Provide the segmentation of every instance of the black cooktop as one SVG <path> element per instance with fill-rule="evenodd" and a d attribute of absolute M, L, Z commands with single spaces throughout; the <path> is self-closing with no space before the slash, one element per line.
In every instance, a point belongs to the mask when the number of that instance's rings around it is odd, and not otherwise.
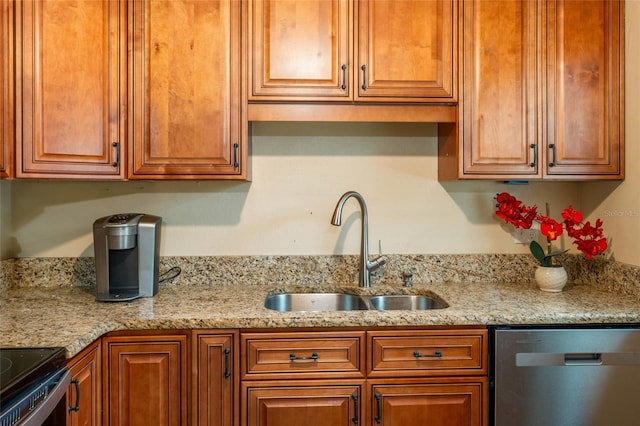
<path fill-rule="evenodd" d="M 64 365 L 66 360 L 65 353 L 65 349 L 61 347 L 55 347 L 51 348 L 0 348 L 0 407 L 3 406 L 29 387 L 47 377 L 56 371 Z"/>

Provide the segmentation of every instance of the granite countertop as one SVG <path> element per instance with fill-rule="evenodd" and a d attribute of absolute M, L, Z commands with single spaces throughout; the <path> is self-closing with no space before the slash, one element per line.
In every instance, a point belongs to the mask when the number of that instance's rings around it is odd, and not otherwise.
<path fill-rule="evenodd" d="M 65 346 L 70 358 L 104 333 L 117 330 L 150 329 L 260 328 L 418 326 L 526 324 L 591 324 L 640 323 L 640 304 L 637 297 L 616 293 L 582 284 L 568 284 L 562 293 L 544 293 L 531 283 L 416 283 L 411 290 L 399 286 L 375 285 L 369 290 L 351 286 L 277 285 L 161 285 L 158 295 L 129 302 L 109 303 L 95 301 L 94 287 L 30 288 L 26 287 L 1 290 L 2 310 L 0 314 L 0 347 L 31 346 Z M 437 296 L 449 305 L 446 309 L 418 311 L 278 312 L 266 309 L 263 305 L 266 295 L 284 291 L 334 291 L 359 293 L 392 294 L 408 292 Z"/>

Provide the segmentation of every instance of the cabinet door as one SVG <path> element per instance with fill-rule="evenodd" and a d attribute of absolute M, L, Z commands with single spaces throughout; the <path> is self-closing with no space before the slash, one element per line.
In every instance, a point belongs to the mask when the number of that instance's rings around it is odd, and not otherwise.
<path fill-rule="evenodd" d="M 541 138 L 538 118 L 536 42 L 538 0 L 483 0 L 479 1 L 466 1 L 462 3 L 462 87 L 458 137 L 462 144 L 462 178 L 473 178 L 475 174 L 480 178 L 541 177 L 539 142 Z"/>
<path fill-rule="evenodd" d="M 352 74 L 351 70 L 352 44 L 352 0 L 310 0 L 306 1 L 284 0 L 250 0 L 249 5 L 249 79 L 250 89 L 249 100 L 296 100 L 300 101 L 319 100 L 352 100 Z"/>
<path fill-rule="evenodd" d="M 373 385 L 371 389 L 371 424 L 379 424 L 383 426 L 480 426 L 486 424 L 485 420 L 486 414 L 482 405 L 483 383 L 435 383 L 433 384 L 413 384 Z"/>
<path fill-rule="evenodd" d="M 238 418 L 237 408 L 238 402 L 235 397 L 234 390 L 238 381 L 237 352 L 237 333 L 223 334 L 208 334 L 204 332 L 194 332 L 193 362 L 195 375 L 193 379 L 193 424 L 213 426 L 230 426 L 237 424 Z"/>
<path fill-rule="evenodd" d="M 382 101 L 387 100 L 409 102 L 454 102 L 456 98 L 456 88 L 454 82 L 454 73 L 456 69 L 456 58 L 455 51 L 457 2 L 452 0 L 434 0 L 430 1 L 414 0 L 393 1 L 383 0 L 361 0 L 359 4 L 357 53 L 358 61 L 357 68 L 358 82 L 357 101 Z"/>
<path fill-rule="evenodd" d="M 101 414 L 101 361 L 100 342 L 97 341 L 72 359 L 69 368 L 72 378 L 72 383 L 69 388 L 66 398 L 67 404 L 67 426 L 97 426 L 101 424 L 100 416 Z"/>
<path fill-rule="evenodd" d="M 14 58 L 13 49 L 13 0 L 2 0 L 0 12 L 0 105 L 3 109 L 0 113 L 0 178 L 12 177 L 13 173 L 13 149 L 14 145 L 13 132 L 13 91 L 12 58 Z"/>
<path fill-rule="evenodd" d="M 261 384 L 257 387 L 243 386 L 243 396 L 247 399 L 243 405 L 247 426 L 289 426 L 293 425 L 316 426 L 352 426 L 359 423 L 361 419 L 360 386 L 323 385 L 320 381 L 315 384 L 307 386 L 298 385 L 284 386 Z"/>
<path fill-rule="evenodd" d="M 620 179 L 624 177 L 624 129 L 623 125 L 624 113 L 622 60 L 624 39 L 623 11 L 619 0 L 573 1 L 546 1 L 548 18 L 546 29 L 548 72 L 547 112 L 548 116 L 547 163 L 545 174 L 554 178 L 566 177 L 573 178 Z"/>
<path fill-rule="evenodd" d="M 129 10 L 130 33 L 129 118 L 130 133 L 129 156 L 129 179 L 171 179 L 246 178 L 246 119 L 243 124 L 241 109 L 241 56 L 243 48 L 241 44 L 241 2 L 236 0 L 151 0 L 147 1 L 131 0 Z"/>
<path fill-rule="evenodd" d="M 103 373 L 104 381 L 104 424 L 133 426 L 162 425 L 179 425 L 186 424 L 187 416 L 187 396 L 186 375 L 187 368 L 186 347 L 186 336 L 173 335 L 169 336 L 144 336 L 108 337 L 103 339 L 104 351 Z"/>
<path fill-rule="evenodd" d="M 17 2 L 16 96 L 17 108 L 21 113 L 16 119 L 16 154 L 19 163 L 16 168 L 16 177 L 45 177 L 121 179 L 124 172 L 119 144 L 124 143 L 124 103 L 126 88 L 123 76 L 126 48 L 126 4 L 118 0 L 87 0 L 69 1 L 36 0 Z"/>

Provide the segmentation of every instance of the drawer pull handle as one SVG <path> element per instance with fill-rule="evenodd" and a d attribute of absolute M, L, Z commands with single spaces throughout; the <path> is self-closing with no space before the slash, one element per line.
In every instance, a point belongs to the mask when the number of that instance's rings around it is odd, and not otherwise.
<path fill-rule="evenodd" d="M 74 412 L 79 412 L 80 408 L 79 406 L 80 402 L 80 392 L 79 379 L 75 379 L 70 382 L 74 385 L 76 393 L 76 397 L 75 406 L 68 406 L 68 411 L 69 413 Z"/>
<path fill-rule="evenodd" d="M 375 393 L 374 398 L 375 396 L 376 402 L 376 407 L 377 413 L 374 419 L 376 423 L 380 424 L 382 420 L 381 411 L 382 411 L 381 402 L 381 396 L 383 396 L 379 393 Z"/>
<path fill-rule="evenodd" d="M 351 419 L 353 423 L 357 425 L 359 422 L 359 418 L 358 399 L 358 395 L 356 394 L 354 394 L 351 396 L 354 402 L 354 417 Z"/>
<path fill-rule="evenodd" d="M 414 351 L 412 355 L 416 358 L 431 358 L 438 357 L 436 358 L 442 357 L 442 352 L 439 350 L 437 350 L 433 353 L 435 354 L 422 354 L 418 351 Z"/>
<path fill-rule="evenodd" d="M 317 353 L 314 352 L 310 357 L 299 357 L 294 353 L 290 353 L 289 357 L 291 361 L 317 361 L 319 357 Z"/>
<path fill-rule="evenodd" d="M 229 366 L 229 358 L 231 351 L 231 349 L 227 348 L 225 348 L 224 353 L 224 376 L 225 378 L 229 378 L 231 376 L 231 372 Z"/>
<path fill-rule="evenodd" d="M 363 83 L 361 87 L 363 91 L 366 91 L 367 89 L 367 83 L 366 79 L 367 75 L 367 69 L 366 65 L 362 65 L 361 68 L 361 69 L 363 73 Z"/>
<path fill-rule="evenodd" d="M 342 90 L 346 90 L 347 88 L 347 74 L 346 69 L 347 71 L 347 65 L 345 64 L 344 63 L 341 67 L 342 72 L 343 76 L 342 75 L 343 81 L 341 88 Z"/>

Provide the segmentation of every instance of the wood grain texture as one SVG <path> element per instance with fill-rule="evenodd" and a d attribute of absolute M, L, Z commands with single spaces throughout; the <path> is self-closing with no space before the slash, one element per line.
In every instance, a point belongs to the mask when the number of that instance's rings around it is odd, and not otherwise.
<path fill-rule="evenodd" d="M 120 155 L 112 146 L 113 142 L 124 141 L 124 86 L 123 82 L 125 27 L 125 2 L 116 0 L 66 0 L 62 1 L 39 0 L 19 3 L 18 12 L 19 22 L 18 41 L 21 51 L 17 68 L 20 91 L 17 91 L 17 110 L 22 111 L 20 136 L 17 140 L 17 156 L 22 161 L 16 172 L 18 177 L 70 177 L 120 179 L 124 174 L 122 163 L 113 165 Z"/>
<path fill-rule="evenodd" d="M 0 178 L 10 178 L 14 176 L 14 127 L 15 123 L 13 101 L 14 103 L 13 82 L 13 61 L 14 57 L 13 46 L 13 31 L 14 27 L 13 18 L 14 1 L 10 0 L 2 0 L 0 7 L 0 103 L 2 107 L 0 114 Z"/>
<path fill-rule="evenodd" d="M 246 152 L 245 123 L 241 123 L 240 58 L 242 52 L 240 42 L 241 21 L 240 2 L 233 0 L 219 0 L 201 1 L 187 0 L 171 1 L 154 0 L 145 2 L 133 1 L 130 8 L 130 93 L 129 104 L 130 144 L 129 179 L 173 179 L 204 178 L 242 178 L 246 176 Z"/>
<path fill-rule="evenodd" d="M 617 1 L 558 1 L 548 1 L 547 41 L 548 63 L 547 79 L 548 126 L 545 175 L 553 178 L 580 175 L 586 178 L 596 175 L 617 179 L 624 177 L 624 126 L 623 78 L 624 26 L 623 19 L 624 3 Z"/>
<path fill-rule="evenodd" d="M 187 422 L 187 375 L 188 368 L 186 336 L 180 335 L 167 335 L 163 336 L 107 337 L 103 339 L 103 372 L 104 424 L 129 426 L 164 425 L 181 425 Z"/>
<path fill-rule="evenodd" d="M 70 385 L 67 392 L 66 401 L 67 407 L 75 407 L 79 398 L 78 411 L 67 410 L 67 425 L 72 426 L 91 426 L 101 424 L 101 414 L 102 409 L 101 392 L 102 381 L 101 378 L 101 342 L 98 340 L 86 348 L 69 362 L 68 367 L 70 371 L 72 380 L 78 380 L 78 389 L 74 384 Z"/>

